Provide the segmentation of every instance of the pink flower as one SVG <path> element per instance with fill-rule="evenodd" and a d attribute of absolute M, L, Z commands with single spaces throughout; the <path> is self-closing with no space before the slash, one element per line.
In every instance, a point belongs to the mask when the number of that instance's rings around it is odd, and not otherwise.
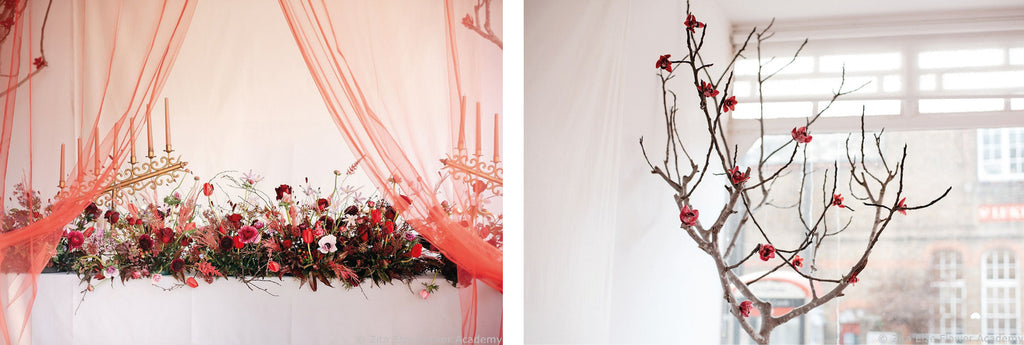
<path fill-rule="evenodd" d="M 661 55 L 656 63 L 656 68 L 662 69 L 666 70 L 671 73 L 672 71 L 672 65 L 669 59 L 671 55 L 669 54 L 664 54 L 666 55 Z"/>
<path fill-rule="evenodd" d="M 687 17 L 687 19 L 683 22 L 689 32 L 694 33 L 696 28 L 701 28 L 705 27 L 705 24 L 696 20 L 695 16 L 691 12 Z"/>
<path fill-rule="evenodd" d="M 690 226 L 695 226 L 697 222 L 699 214 L 699 211 L 695 209 L 691 209 L 685 204 L 680 213 L 680 219 L 683 225 Z"/>
<path fill-rule="evenodd" d="M 162 280 L 162 275 L 160 274 L 153 274 L 151 278 L 152 284 L 156 285 L 157 284 Z"/>
<path fill-rule="evenodd" d="M 318 243 L 319 251 L 324 254 L 332 253 L 337 251 L 336 241 L 338 241 L 334 235 L 326 235 L 321 238 Z"/>
<path fill-rule="evenodd" d="M 738 102 L 736 101 L 735 96 L 731 96 L 723 101 L 721 105 L 723 114 L 724 113 L 730 111 L 734 111 L 735 107 Z"/>
<path fill-rule="evenodd" d="M 906 199 L 904 196 L 898 203 L 895 208 L 897 212 L 901 213 L 902 215 L 906 215 L 906 208 L 907 208 L 905 204 Z"/>
<path fill-rule="evenodd" d="M 802 267 L 804 259 L 798 255 L 797 255 L 793 258 L 792 263 L 793 265 L 797 267 Z"/>
<path fill-rule="evenodd" d="M 770 259 L 775 257 L 775 248 L 770 244 L 759 244 L 758 251 L 761 261 L 767 261 Z"/>
<path fill-rule="evenodd" d="M 252 226 L 246 225 L 240 228 L 238 232 L 239 237 L 243 243 L 252 243 L 258 240 L 259 234 L 256 228 Z"/>
<path fill-rule="evenodd" d="M 716 97 L 719 93 L 711 84 L 706 82 L 702 80 L 699 85 L 698 90 L 704 97 Z"/>
<path fill-rule="evenodd" d="M 797 142 L 805 144 L 811 142 L 813 136 L 807 135 L 807 127 L 798 127 L 800 128 L 795 128 L 791 131 L 793 139 Z"/>
<path fill-rule="evenodd" d="M 834 194 L 832 204 L 841 208 L 845 208 L 846 207 L 843 203 L 844 199 L 842 195 L 840 194 Z"/>
<path fill-rule="evenodd" d="M 739 307 L 740 313 L 745 317 L 749 317 L 750 313 L 752 309 L 752 302 L 748 300 L 741 302 L 741 303 Z"/>
<path fill-rule="evenodd" d="M 70 250 L 76 249 L 82 246 L 84 242 L 84 236 L 82 232 L 76 231 L 71 231 L 66 234 L 68 241 L 68 246 Z"/>
<path fill-rule="evenodd" d="M 419 294 L 423 299 L 427 299 L 430 295 L 430 294 L 426 289 L 422 289 Z"/>
<path fill-rule="evenodd" d="M 325 234 L 325 230 L 321 225 L 320 227 L 318 222 L 318 226 L 313 230 L 314 232 L 314 236 L 319 237 L 324 236 Z"/>
<path fill-rule="evenodd" d="M 135 279 L 140 279 L 142 275 L 140 271 L 133 271 L 131 275 L 132 278 Z"/>
<path fill-rule="evenodd" d="M 749 172 L 740 172 L 738 166 L 729 171 L 729 176 L 731 183 L 738 186 L 749 179 Z"/>

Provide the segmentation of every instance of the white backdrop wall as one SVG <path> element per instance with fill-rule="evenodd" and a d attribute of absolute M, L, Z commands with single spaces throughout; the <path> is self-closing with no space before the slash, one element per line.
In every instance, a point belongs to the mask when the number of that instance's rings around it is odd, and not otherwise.
<path fill-rule="evenodd" d="M 719 340 L 720 293 L 712 264 L 681 231 L 671 191 L 658 177 L 650 174 L 637 142 L 641 135 L 653 155 L 664 145 L 664 123 L 660 101 L 660 87 L 654 64 L 660 54 L 685 55 L 682 24 L 685 13 L 685 1 L 527 1 L 525 16 L 525 158 L 526 162 L 525 207 L 525 338 L 528 343 L 713 343 Z M 729 54 L 729 22 L 710 0 L 692 4 L 700 20 L 710 23 L 705 56 L 718 61 Z M 684 141 L 694 146 L 703 142 L 703 117 L 697 113 L 696 97 L 684 87 L 692 81 L 682 74 L 673 82 L 680 91 L 680 127 Z M 710 192 L 700 195 L 698 204 L 720 207 L 723 199 L 714 187 L 722 181 L 714 179 L 705 182 Z"/>

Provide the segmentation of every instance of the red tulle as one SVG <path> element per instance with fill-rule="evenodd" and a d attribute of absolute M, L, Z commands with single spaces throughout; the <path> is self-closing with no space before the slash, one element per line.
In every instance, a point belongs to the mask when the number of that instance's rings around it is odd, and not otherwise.
<path fill-rule="evenodd" d="M 7 205 L 0 199 L 0 223 L 5 224 L 0 233 L 0 327 L 4 341 L 9 344 L 30 343 L 29 322 L 38 276 L 51 256 L 65 226 L 81 213 L 112 180 L 121 164 L 128 156 L 129 128 L 134 128 L 137 136 L 145 124 L 144 109 L 155 103 L 183 39 L 196 4 L 195 0 L 169 0 L 165 1 L 83 1 L 53 2 L 54 11 L 71 15 L 63 18 L 48 18 L 77 24 L 69 28 L 74 37 L 51 33 L 46 40 L 74 44 L 74 56 L 45 56 L 50 61 L 63 60 L 68 69 L 37 69 L 36 59 L 32 31 L 40 29 L 47 2 L 20 2 L 19 7 L 26 6 L 23 15 L 16 16 L 11 32 L 0 48 L 3 53 L 0 68 L 5 75 L 7 93 L 3 95 L 3 131 L 0 137 L 0 187 L 6 196 L 12 194 L 31 197 L 34 152 L 56 153 L 55 148 L 33 148 L 31 136 L 24 145 L 28 152 L 12 152 L 12 133 L 37 131 L 31 127 L 33 102 L 56 102 L 70 95 L 48 92 L 44 81 L 56 84 L 70 82 L 60 76 L 74 76 L 73 120 L 82 148 L 71 138 L 67 138 L 72 165 L 67 177 L 67 185 L 54 200 L 51 211 L 18 223 L 13 222 Z M 24 173 L 29 176 L 17 179 L 25 188 L 14 191 L 10 176 Z M 45 155 L 44 159 L 56 161 L 56 155 Z M 16 86 L 28 77 L 30 82 Z"/>
<path fill-rule="evenodd" d="M 352 152 L 363 159 L 361 167 L 392 204 L 430 242 L 459 266 L 465 337 L 474 337 L 476 324 L 476 280 L 502 291 L 501 210 L 501 184 L 500 145 L 496 137 L 501 125 L 496 114 L 501 112 L 501 58 L 500 33 L 501 3 L 496 1 L 485 8 L 474 8 L 478 1 L 353 1 L 279 0 L 295 40 L 329 111 Z M 465 170 L 459 173 L 441 161 L 462 155 Z"/>

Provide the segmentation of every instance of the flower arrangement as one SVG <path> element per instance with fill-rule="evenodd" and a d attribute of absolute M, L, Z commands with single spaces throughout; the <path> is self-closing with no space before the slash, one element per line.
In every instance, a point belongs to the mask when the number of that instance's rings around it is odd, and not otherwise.
<path fill-rule="evenodd" d="M 301 190 L 305 197 L 298 196 L 292 186 L 283 183 L 274 189 L 274 195 L 268 195 L 257 188 L 260 177 L 250 172 L 237 177 L 229 173 L 222 173 L 203 183 L 198 179 L 184 196 L 176 188 L 160 202 L 150 200 L 139 206 L 133 203 L 104 210 L 94 204 L 88 206 L 77 219 L 67 226 L 50 263 L 55 271 L 75 271 L 90 290 L 99 281 L 109 280 L 150 279 L 156 284 L 167 275 L 179 282 L 175 286 L 199 287 L 199 280 L 210 284 L 219 278 L 235 277 L 255 288 L 252 282 L 292 276 L 315 291 L 320 283 L 329 286 L 339 282 L 346 287 L 356 287 L 368 279 L 377 285 L 427 274 L 440 275 L 455 285 L 457 277 L 455 265 L 438 252 L 401 218 L 393 207 L 380 198 L 364 198 L 354 187 L 336 188 L 325 194 L 307 184 Z M 335 188 L 342 174 L 346 177 L 354 173 L 354 166 L 345 172 L 335 171 Z M 431 281 L 420 293 L 428 295 L 438 287 Z"/>

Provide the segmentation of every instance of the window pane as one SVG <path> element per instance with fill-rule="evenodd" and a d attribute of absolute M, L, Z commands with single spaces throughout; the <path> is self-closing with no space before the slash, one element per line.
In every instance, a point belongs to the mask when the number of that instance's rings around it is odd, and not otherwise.
<path fill-rule="evenodd" d="M 897 52 L 891 53 L 863 54 L 839 55 L 826 55 L 819 58 L 820 70 L 824 72 L 841 72 L 844 66 L 847 72 L 868 71 L 876 71 L 895 70 L 900 68 L 902 59 L 901 54 Z"/>
<path fill-rule="evenodd" d="M 991 98 L 976 98 L 972 99 L 923 99 L 919 101 L 919 113 L 948 113 L 971 112 L 997 111 L 1004 110 L 1005 103 L 1003 99 Z"/>
<path fill-rule="evenodd" d="M 900 114 L 902 105 L 901 100 L 867 100 L 863 101 L 836 101 L 823 114 L 823 116 L 859 116 L 862 112 L 862 106 L 864 114 L 868 116 L 877 115 L 895 115 Z M 829 104 L 827 101 L 822 101 L 817 103 L 820 110 Z"/>
<path fill-rule="evenodd" d="M 952 50 L 923 52 L 918 55 L 919 68 L 925 69 L 959 67 L 992 66 L 1004 64 L 1004 49 L 972 49 L 970 50 Z"/>
<path fill-rule="evenodd" d="M 764 102 L 765 118 L 781 118 L 804 117 L 811 116 L 813 112 L 813 102 Z M 738 103 L 732 117 L 740 119 L 757 119 L 760 115 L 760 105 L 753 103 Z"/>
<path fill-rule="evenodd" d="M 947 90 L 986 89 L 1003 88 L 1015 88 L 1024 87 L 1024 71 L 976 72 L 954 73 L 948 73 L 943 75 L 943 88 Z"/>

